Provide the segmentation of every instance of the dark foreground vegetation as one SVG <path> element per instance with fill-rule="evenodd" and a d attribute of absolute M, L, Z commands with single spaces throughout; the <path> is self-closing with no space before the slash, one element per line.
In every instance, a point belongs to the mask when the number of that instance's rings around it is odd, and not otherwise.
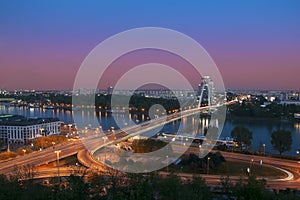
<path fill-rule="evenodd" d="M 17 175 L 8 177 L 4 175 L 0 175 L 0 199 L 20 199 L 24 200 L 43 199 L 72 200 L 81 199 L 131 199 L 135 200 L 144 199 L 178 199 L 183 200 L 204 199 L 257 199 L 261 200 L 268 199 L 300 199 L 296 195 L 294 191 L 288 190 L 277 193 L 267 189 L 265 180 L 259 180 L 251 176 L 233 183 L 228 177 L 222 177 L 219 185 L 214 187 L 207 186 L 204 179 L 198 176 L 188 179 L 184 179 L 172 174 L 163 176 L 155 172 L 147 174 L 126 174 L 109 169 L 109 173 L 105 175 L 93 174 L 88 177 L 72 175 L 68 177 L 63 177 L 61 183 L 57 184 L 58 178 L 53 178 L 47 185 L 42 181 L 29 178 L 27 181 L 21 181 Z"/>

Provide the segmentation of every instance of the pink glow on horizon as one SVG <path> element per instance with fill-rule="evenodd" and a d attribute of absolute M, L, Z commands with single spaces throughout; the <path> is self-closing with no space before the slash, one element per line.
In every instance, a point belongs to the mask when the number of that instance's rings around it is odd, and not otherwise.
<path fill-rule="evenodd" d="M 241 57 L 235 58 L 228 55 L 221 55 L 211 51 L 211 55 L 215 61 L 223 77 L 226 88 L 235 89 L 269 89 L 292 90 L 300 90 L 299 80 L 300 68 L 298 64 L 300 62 L 300 58 L 295 55 L 283 59 L 277 56 L 271 56 L 263 58 L 252 57 Z M 21 89 L 52 90 L 57 90 L 72 89 L 75 77 L 81 63 L 84 58 L 84 54 L 78 54 L 78 56 L 42 56 L 33 58 L 23 54 L 14 59 L 7 56 L 1 58 L 0 65 L 5 67 L 5 71 L 1 75 L 0 81 L 1 89 L 10 89 L 8 90 Z M 169 65 L 180 71 L 184 76 L 188 77 L 195 88 L 200 79 L 193 68 L 183 61 L 168 56 L 164 58 L 159 56 L 153 59 L 153 56 L 145 56 L 142 58 L 138 58 L 131 56 L 125 57 L 114 63 L 107 72 L 107 74 L 112 74 L 101 80 L 99 87 L 104 89 L 113 84 L 117 80 L 120 75 L 133 66 L 150 61 L 157 60 L 157 62 L 164 60 L 164 63 Z"/>

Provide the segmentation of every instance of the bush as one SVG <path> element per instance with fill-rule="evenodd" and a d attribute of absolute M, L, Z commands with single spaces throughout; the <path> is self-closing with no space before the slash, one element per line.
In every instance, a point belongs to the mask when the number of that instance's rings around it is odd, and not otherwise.
<path fill-rule="evenodd" d="M 17 156 L 17 154 L 13 152 L 2 152 L 4 153 L 0 153 L 0 160 L 5 160 L 11 158 L 13 158 Z"/>

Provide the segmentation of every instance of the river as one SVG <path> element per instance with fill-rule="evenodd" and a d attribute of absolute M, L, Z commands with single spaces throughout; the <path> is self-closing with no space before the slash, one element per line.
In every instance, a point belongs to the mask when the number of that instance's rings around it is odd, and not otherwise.
<path fill-rule="evenodd" d="M 252 142 L 251 149 L 256 150 L 258 149 L 260 144 L 264 143 L 266 146 L 266 152 L 273 153 L 278 153 L 272 148 L 271 141 L 271 135 L 272 131 L 280 128 L 291 131 L 293 140 L 291 151 L 285 153 L 285 154 L 296 155 L 296 151 L 300 150 L 300 121 L 284 121 L 276 120 L 250 119 L 244 119 L 240 118 L 238 119 L 226 119 L 223 129 L 221 133 L 221 137 L 225 137 L 230 136 L 230 133 L 233 128 L 238 125 L 242 125 L 248 127 L 253 133 L 253 138 Z M 56 117 L 66 124 L 73 123 L 73 116 L 72 111 L 66 110 L 34 108 L 27 109 L 26 107 L 10 107 L 0 106 L 0 114 L 13 114 L 22 115 L 28 117 Z M 103 112 L 96 112 L 92 110 L 82 110 L 79 117 L 82 119 L 82 124 L 91 124 L 92 127 L 97 127 L 100 123 L 104 131 L 108 129 L 108 128 L 112 126 L 116 127 L 115 121 L 113 119 L 111 115 Z M 118 114 L 117 116 L 129 126 L 135 123 L 130 119 L 142 121 L 146 118 L 144 114 L 137 115 L 131 114 L 129 116 L 125 116 L 125 114 Z M 178 122 L 173 122 L 166 125 L 161 132 L 170 132 L 172 133 L 176 131 L 178 126 Z M 195 125 L 195 118 L 187 118 L 189 119 L 184 119 L 182 125 L 186 127 L 193 125 Z M 208 119 L 202 118 L 204 119 L 200 119 L 201 128 L 203 131 L 204 126 L 208 124 Z"/>

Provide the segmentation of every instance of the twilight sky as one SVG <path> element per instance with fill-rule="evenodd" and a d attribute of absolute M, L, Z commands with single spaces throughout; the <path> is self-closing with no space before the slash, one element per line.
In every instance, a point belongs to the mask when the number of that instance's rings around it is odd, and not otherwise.
<path fill-rule="evenodd" d="M 215 0 L 199 1 L 139 1 L 82 1 L 68 0 L 62 1 L 54 0 L 34 1 L 0 0 L 0 89 L 26 89 L 49 90 L 72 89 L 75 76 L 80 65 L 89 52 L 99 43 L 109 37 L 122 31 L 129 29 L 148 26 L 163 27 L 179 31 L 191 37 L 197 41 L 206 49 L 217 65 L 223 77 L 226 88 L 235 89 L 275 89 L 300 90 L 300 0 L 251 0 L 246 1 L 236 0 L 219 1 Z M 150 58 L 145 52 L 123 58 L 110 68 L 111 78 L 100 83 L 100 87 L 105 88 L 112 83 L 117 76 L 113 76 L 114 70 L 122 71 L 134 63 L 140 63 L 135 60 L 153 61 L 159 61 L 164 55 L 150 52 Z M 170 59 L 168 63 L 172 64 L 188 78 L 194 87 L 200 82 L 190 67 L 166 54 L 164 59 Z"/>

